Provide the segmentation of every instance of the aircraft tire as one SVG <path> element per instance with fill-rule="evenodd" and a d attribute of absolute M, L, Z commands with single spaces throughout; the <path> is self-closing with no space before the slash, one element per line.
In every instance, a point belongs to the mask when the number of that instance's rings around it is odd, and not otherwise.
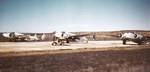
<path fill-rule="evenodd" d="M 16 42 L 16 40 L 14 39 L 10 39 L 10 42 Z"/>
<path fill-rule="evenodd" d="M 138 42 L 138 45 L 141 45 L 141 42 Z"/>
<path fill-rule="evenodd" d="M 10 40 L 9 38 L 9 42 L 12 42 L 11 38 Z"/>
<path fill-rule="evenodd" d="M 21 41 L 24 41 L 24 39 L 21 39 Z"/>
<path fill-rule="evenodd" d="M 127 44 L 126 43 L 126 40 L 123 40 L 123 45 Z"/>
<path fill-rule="evenodd" d="M 13 42 L 17 42 L 17 40 L 15 39 L 13 39 Z"/>
<path fill-rule="evenodd" d="M 59 44 L 63 46 L 63 45 L 66 43 L 62 42 Z"/>
<path fill-rule="evenodd" d="M 67 38 L 66 43 L 69 43 L 69 40 Z"/>
<path fill-rule="evenodd" d="M 52 45 L 56 45 L 58 43 L 54 42 L 53 41 Z"/>

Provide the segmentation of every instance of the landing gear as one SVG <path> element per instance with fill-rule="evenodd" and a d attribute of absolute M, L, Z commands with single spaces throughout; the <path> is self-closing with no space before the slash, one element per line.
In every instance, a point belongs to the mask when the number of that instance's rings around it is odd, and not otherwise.
<path fill-rule="evenodd" d="M 141 42 L 138 42 L 138 45 L 141 45 Z"/>
<path fill-rule="evenodd" d="M 15 38 L 11 38 L 10 37 L 9 42 L 16 42 L 16 39 Z"/>
<path fill-rule="evenodd" d="M 62 47 L 65 43 L 66 42 L 61 42 L 60 44 Z"/>
<path fill-rule="evenodd" d="M 57 42 L 53 42 L 52 45 L 57 45 Z"/>
<path fill-rule="evenodd" d="M 127 44 L 126 43 L 126 40 L 123 40 L 123 45 Z"/>
<path fill-rule="evenodd" d="M 53 46 L 58 45 L 64 46 L 63 45 L 66 43 L 62 41 L 63 42 L 53 42 L 52 44 Z"/>
<path fill-rule="evenodd" d="M 10 40 L 9 38 L 9 42 L 12 42 L 11 38 Z"/>
<path fill-rule="evenodd" d="M 53 41 L 52 45 L 61 45 L 61 46 L 65 44 L 67 42 L 63 39 L 58 39 L 55 41 Z"/>
<path fill-rule="evenodd" d="M 69 43 L 69 39 L 66 39 L 66 43 Z"/>

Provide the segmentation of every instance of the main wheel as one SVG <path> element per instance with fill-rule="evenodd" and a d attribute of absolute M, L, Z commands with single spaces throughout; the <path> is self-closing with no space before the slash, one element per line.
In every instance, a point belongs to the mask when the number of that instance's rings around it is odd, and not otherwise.
<path fill-rule="evenodd" d="M 138 42 L 138 45 L 141 45 L 141 42 Z"/>
<path fill-rule="evenodd" d="M 69 43 L 69 41 L 70 40 L 66 39 L 66 43 Z"/>
<path fill-rule="evenodd" d="M 53 41 L 52 45 L 56 45 L 58 43 L 54 42 Z"/>
<path fill-rule="evenodd" d="M 10 40 L 9 38 L 9 42 L 12 42 L 11 38 Z"/>
<path fill-rule="evenodd" d="M 64 45 L 65 43 L 66 42 L 61 42 L 60 45 Z"/>
<path fill-rule="evenodd" d="M 126 40 L 123 40 L 123 45 L 127 44 L 126 43 Z"/>

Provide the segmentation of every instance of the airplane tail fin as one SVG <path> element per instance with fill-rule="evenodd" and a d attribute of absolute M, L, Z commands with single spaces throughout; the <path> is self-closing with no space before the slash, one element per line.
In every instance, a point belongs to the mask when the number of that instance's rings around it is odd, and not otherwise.
<path fill-rule="evenodd" d="M 35 34 L 34 37 L 37 37 L 37 34 Z"/>

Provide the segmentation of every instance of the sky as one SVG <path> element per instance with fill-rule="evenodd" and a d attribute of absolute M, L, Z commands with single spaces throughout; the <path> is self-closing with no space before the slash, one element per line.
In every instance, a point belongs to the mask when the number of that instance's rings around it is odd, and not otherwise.
<path fill-rule="evenodd" d="M 70 32 L 85 31 L 105 31 L 126 30 L 150 30 L 150 0 L 0 0 L 0 32 L 46 32 L 44 33 L 55 31 L 66 31 Z"/>

